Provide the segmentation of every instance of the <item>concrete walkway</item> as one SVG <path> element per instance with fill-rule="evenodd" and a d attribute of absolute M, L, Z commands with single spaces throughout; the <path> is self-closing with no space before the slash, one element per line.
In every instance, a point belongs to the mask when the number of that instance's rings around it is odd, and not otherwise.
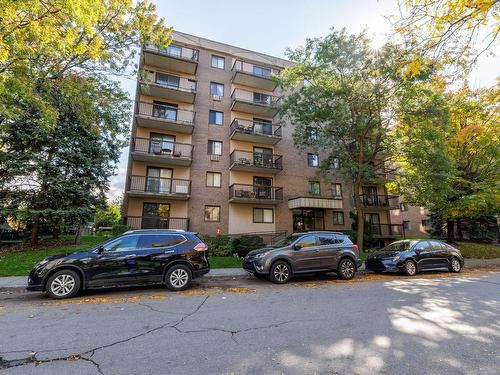
<path fill-rule="evenodd" d="M 205 278 L 240 278 L 248 275 L 247 272 L 240 268 L 226 268 L 224 269 L 211 269 L 209 273 L 203 276 Z M 27 276 L 15 276 L 11 277 L 0 277 L 0 289 L 23 288 L 27 285 Z M 474 269 L 486 267 L 500 267 L 500 258 L 493 259 L 465 259 L 465 269 Z M 359 271 L 363 272 L 365 271 L 364 264 L 360 267 Z"/>

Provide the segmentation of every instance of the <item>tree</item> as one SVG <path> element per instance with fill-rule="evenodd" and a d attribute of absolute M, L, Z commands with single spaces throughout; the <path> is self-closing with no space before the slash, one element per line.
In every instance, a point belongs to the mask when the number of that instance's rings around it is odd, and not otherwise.
<path fill-rule="evenodd" d="M 397 33 L 402 36 L 410 50 L 407 69 L 410 74 L 418 72 L 423 62 L 431 60 L 436 62 L 460 66 L 466 70 L 470 69 L 476 62 L 479 56 L 485 52 L 492 52 L 493 48 L 498 41 L 498 36 L 500 32 L 500 0 L 400 0 L 400 16 L 394 20 L 394 27 Z"/>
<path fill-rule="evenodd" d="M 40 224 L 48 225 L 56 236 L 61 225 L 76 225 L 91 218 L 95 209 L 104 204 L 110 178 L 127 132 L 131 105 L 121 88 L 107 79 L 108 74 L 131 74 L 138 47 L 148 43 L 164 49 L 170 42 L 170 28 L 165 27 L 163 19 L 156 18 L 154 5 L 147 1 L 117 0 L 94 1 L 48 0 L 18 1 L 0 0 L 0 209 L 14 217 L 22 211 L 32 229 L 32 243 L 37 241 Z"/>
<path fill-rule="evenodd" d="M 333 31 L 324 38 L 306 40 L 306 46 L 288 52 L 289 58 L 297 64 L 283 70 L 279 79 L 282 90 L 292 91 L 284 98 L 280 111 L 281 116 L 294 126 L 293 140 L 299 149 L 309 148 L 325 154 L 318 173 L 326 180 L 332 182 L 339 178 L 353 184 L 354 204 L 357 215 L 357 244 L 363 248 L 364 218 L 363 206 L 359 195 L 362 185 L 369 183 L 384 183 L 387 170 L 388 142 L 388 130 L 393 116 L 391 103 L 398 86 L 394 64 L 395 50 L 392 46 L 386 46 L 378 52 L 370 47 L 370 40 L 362 33 L 358 35 L 347 35 L 345 31 Z M 333 169 L 334 164 L 339 167 L 337 171 Z"/>
<path fill-rule="evenodd" d="M 430 208 L 439 219 L 447 222 L 448 240 L 453 241 L 455 237 L 454 228 L 463 219 L 480 218 L 486 215 L 497 215 L 500 211 L 500 177 L 499 148 L 500 129 L 498 125 L 500 118 L 498 103 L 499 88 L 472 90 L 466 87 L 456 91 L 445 91 L 445 86 L 435 82 L 420 85 L 409 84 L 400 102 L 400 115 L 395 132 L 395 154 L 402 170 L 395 183 L 397 188 L 409 202 Z"/>
<path fill-rule="evenodd" d="M 103 227 L 112 227 L 121 223 L 121 215 L 122 197 L 119 197 L 106 204 L 105 208 L 100 208 L 96 210 L 94 217 L 94 221 L 96 228 Z"/>

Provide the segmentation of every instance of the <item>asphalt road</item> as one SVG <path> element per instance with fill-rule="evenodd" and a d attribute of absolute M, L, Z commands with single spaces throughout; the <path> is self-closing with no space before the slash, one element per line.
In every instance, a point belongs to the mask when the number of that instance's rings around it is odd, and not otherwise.
<path fill-rule="evenodd" d="M 500 374 L 500 272 L 483 271 L 452 276 L 444 272 L 415 278 L 384 276 L 366 277 L 361 281 L 341 282 L 332 277 L 302 279 L 284 286 L 278 286 L 256 279 L 231 279 L 207 282 L 201 281 L 191 290 L 181 293 L 171 293 L 162 288 L 112 291 L 87 294 L 64 302 L 48 300 L 37 293 L 14 291 L 0 293 L 0 374 L 107 374 L 371 374 Z"/>

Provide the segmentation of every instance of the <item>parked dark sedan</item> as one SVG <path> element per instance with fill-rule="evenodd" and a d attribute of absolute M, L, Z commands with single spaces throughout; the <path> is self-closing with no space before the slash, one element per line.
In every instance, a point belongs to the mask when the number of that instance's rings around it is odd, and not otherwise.
<path fill-rule="evenodd" d="M 244 258 L 243 268 L 258 277 L 268 277 L 275 283 L 282 284 L 288 282 L 295 274 L 336 272 L 341 279 L 352 279 L 357 269 L 362 263 L 359 258 L 357 248 L 345 234 L 326 231 L 319 231 L 293 234 L 272 246 L 252 251 Z"/>
<path fill-rule="evenodd" d="M 209 272 L 208 253 L 207 247 L 198 237 L 196 233 L 170 230 L 136 230 L 127 232 L 87 251 L 77 252 L 67 255 L 54 256 L 46 258 L 35 265 L 29 276 L 27 289 L 31 291 L 41 291 L 46 292 L 48 296 L 59 299 L 72 297 L 81 290 L 107 287 L 119 287 L 137 285 L 165 283 L 170 290 L 177 291 L 187 289 L 190 285 L 192 279 Z"/>
<path fill-rule="evenodd" d="M 426 270 L 445 268 L 452 272 L 460 272 L 464 265 L 464 260 L 459 250 L 452 246 L 441 241 L 435 240 L 403 240 L 394 242 L 384 248 L 369 255 L 365 263 L 367 270 L 371 270 L 377 273 L 382 272 L 398 272 L 402 271 L 411 277 L 421 271 Z"/>

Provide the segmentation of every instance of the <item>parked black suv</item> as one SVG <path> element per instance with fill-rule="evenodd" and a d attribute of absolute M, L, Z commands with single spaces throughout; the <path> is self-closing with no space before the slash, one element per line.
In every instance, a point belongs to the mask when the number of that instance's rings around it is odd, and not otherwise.
<path fill-rule="evenodd" d="M 442 268 L 447 268 L 451 272 L 460 272 L 464 264 L 464 260 L 459 250 L 452 246 L 441 241 L 435 240 L 419 240 L 402 240 L 394 242 L 382 249 L 369 255 L 365 263 L 367 270 L 371 270 L 376 273 L 385 272 L 394 272 L 403 271 L 406 275 L 411 276 L 416 275 L 419 271 Z"/>
<path fill-rule="evenodd" d="M 357 248 L 345 234 L 327 231 L 316 231 L 314 232 L 296 233 L 289 236 L 272 246 L 252 251 L 243 259 L 243 268 L 258 277 L 268 277 L 275 283 L 282 284 L 288 282 L 293 275 L 307 273 L 321 273 L 336 272 L 341 279 L 352 279 L 357 269 L 362 263 L 359 257 Z"/>
<path fill-rule="evenodd" d="M 111 239 L 92 249 L 67 255 L 53 256 L 47 258 L 36 264 L 29 276 L 27 289 L 33 291 L 41 291 L 46 292 L 48 296 L 59 299 L 72 297 L 80 290 L 106 287 L 117 287 L 137 285 L 165 283 L 170 290 L 177 291 L 188 289 L 192 279 L 209 272 L 208 253 L 207 246 L 197 237 L 196 233 L 172 230 L 136 230 L 127 232 L 117 237 Z"/>

